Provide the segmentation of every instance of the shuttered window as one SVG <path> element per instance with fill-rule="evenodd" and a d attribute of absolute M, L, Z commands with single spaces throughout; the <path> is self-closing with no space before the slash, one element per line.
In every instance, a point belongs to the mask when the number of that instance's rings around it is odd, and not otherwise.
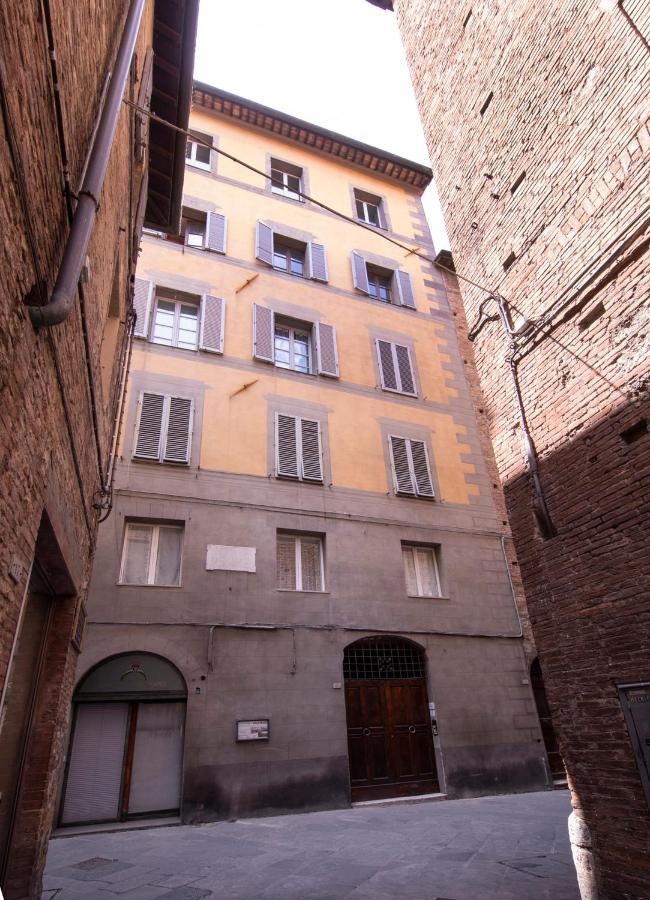
<path fill-rule="evenodd" d="M 276 471 L 279 477 L 323 483 L 320 423 L 316 420 L 286 415 L 278 413 L 276 419 Z"/>
<path fill-rule="evenodd" d="M 410 273 L 400 269 L 385 268 L 367 261 L 363 253 L 359 251 L 352 251 L 351 258 L 353 285 L 356 290 L 380 301 L 403 306 L 412 309 L 416 309 L 415 296 Z"/>
<path fill-rule="evenodd" d="M 256 228 L 255 256 L 260 262 L 281 272 L 326 283 L 329 279 L 326 249 L 324 245 L 316 242 L 304 242 L 274 230 L 272 226 L 262 221 L 257 221 Z"/>
<path fill-rule="evenodd" d="M 429 547 L 423 547 L 403 545 L 402 552 L 408 596 L 433 597 L 440 597 L 441 593 L 436 549 Z"/>
<path fill-rule="evenodd" d="M 178 586 L 180 583 L 183 527 L 159 524 L 127 523 L 125 531 L 120 576 L 119 580 L 121 584 Z"/>
<path fill-rule="evenodd" d="M 314 355 L 318 374 L 334 378 L 339 377 L 339 370 L 336 332 L 335 327 L 327 323 L 315 323 L 312 327 L 274 314 L 273 310 L 258 304 L 253 304 L 253 355 L 256 359 L 274 364 L 279 367 L 309 373 L 314 371 Z"/>
<path fill-rule="evenodd" d="M 401 495 L 419 497 L 426 499 L 434 499 L 433 485 L 426 446 L 423 441 L 410 439 L 391 435 L 389 439 L 395 492 Z"/>
<path fill-rule="evenodd" d="M 383 340 L 377 338 L 376 342 L 378 363 L 382 389 L 414 396 L 417 395 L 415 380 L 410 351 L 407 346 Z"/>
<path fill-rule="evenodd" d="M 322 538 L 317 536 L 278 533 L 277 540 L 277 589 L 284 590 L 315 592 L 324 591 L 323 543 Z"/>
<path fill-rule="evenodd" d="M 188 464 L 190 459 L 191 437 L 193 413 L 193 400 L 186 398 L 168 396 L 145 391 L 141 394 L 135 445 L 133 456 L 139 459 Z"/>

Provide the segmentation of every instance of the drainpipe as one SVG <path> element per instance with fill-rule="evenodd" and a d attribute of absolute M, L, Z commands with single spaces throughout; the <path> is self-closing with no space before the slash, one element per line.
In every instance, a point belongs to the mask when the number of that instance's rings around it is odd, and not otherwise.
<path fill-rule="evenodd" d="M 93 143 L 73 219 L 54 288 L 51 301 L 43 307 L 28 307 L 34 328 L 47 327 L 63 323 L 71 312 L 95 219 L 121 107 L 121 103 L 139 30 L 145 0 L 130 0 L 129 8 L 105 102 L 100 112 L 95 139 Z"/>

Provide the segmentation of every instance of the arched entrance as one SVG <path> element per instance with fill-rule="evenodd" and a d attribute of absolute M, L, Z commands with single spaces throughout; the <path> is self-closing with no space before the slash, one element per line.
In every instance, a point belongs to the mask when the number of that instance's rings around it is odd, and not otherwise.
<path fill-rule="evenodd" d="M 183 676 L 170 662 L 154 654 L 135 652 L 112 657 L 95 666 L 79 683 L 73 699 L 73 723 L 60 820 L 62 825 L 123 820 L 135 817 L 178 814 L 180 806 L 183 736 L 187 690 Z"/>
<path fill-rule="evenodd" d="M 555 780 L 567 778 L 554 729 L 550 708 L 546 694 L 542 671 L 538 658 L 535 658 L 530 669 L 531 682 L 544 743 L 552 775 Z"/>
<path fill-rule="evenodd" d="M 427 694 L 425 656 L 422 648 L 407 639 L 380 636 L 361 639 L 346 647 L 344 653 L 344 669 L 347 727 L 352 800 L 356 801 L 439 792 Z"/>

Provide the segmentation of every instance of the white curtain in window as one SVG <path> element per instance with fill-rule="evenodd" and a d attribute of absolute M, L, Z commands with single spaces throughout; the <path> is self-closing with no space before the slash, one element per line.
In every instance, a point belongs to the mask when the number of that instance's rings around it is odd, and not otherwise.
<path fill-rule="evenodd" d="M 415 566 L 415 562 L 412 548 L 403 548 L 403 555 L 406 579 L 407 587 L 407 594 L 411 596 L 418 596 L 418 590 Z"/>
<path fill-rule="evenodd" d="M 170 528 L 160 527 L 155 583 L 161 585 L 178 585 L 180 581 L 181 551 L 181 541 L 182 531 L 177 528 Z"/>
<path fill-rule="evenodd" d="M 288 535 L 278 535 L 277 544 L 277 586 L 281 589 L 296 590 L 296 569 L 295 546 L 295 537 Z"/>
<path fill-rule="evenodd" d="M 147 584 L 153 530 L 151 526 L 141 525 L 129 525 L 127 529 L 126 542 L 126 551 L 123 578 L 123 582 L 131 584 Z"/>
<path fill-rule="evenodd" d="M 321 574 L 321 562 L 320 539 L 316 538 L 301 538 L 301 553 L 302 587 L 302 591 L 318 591 L 322 590 Z"/>
<path fill-rule="evenodd" d="M 437 596 L 438 590 L 432 550 L 428 548 L 416 548 L 414 551 L 417 561 L 417 565 L 420 577 L 421 587 L 421 592 L 423 596 Z"/>

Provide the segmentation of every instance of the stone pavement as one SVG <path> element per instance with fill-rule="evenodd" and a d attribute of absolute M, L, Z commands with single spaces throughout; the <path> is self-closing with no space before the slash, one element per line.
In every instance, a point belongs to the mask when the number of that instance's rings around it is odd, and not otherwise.
<path fill-rule="evenodd" d="M 236 900 L 457 900 L 580 900 L 566 831 L 570 804 L 567 790 L 465 800 L 376 806 L 193 826 L 180 826 L 55 838 L 50 843 L 42 900 L 201 900 L 205 898 Z"/>

